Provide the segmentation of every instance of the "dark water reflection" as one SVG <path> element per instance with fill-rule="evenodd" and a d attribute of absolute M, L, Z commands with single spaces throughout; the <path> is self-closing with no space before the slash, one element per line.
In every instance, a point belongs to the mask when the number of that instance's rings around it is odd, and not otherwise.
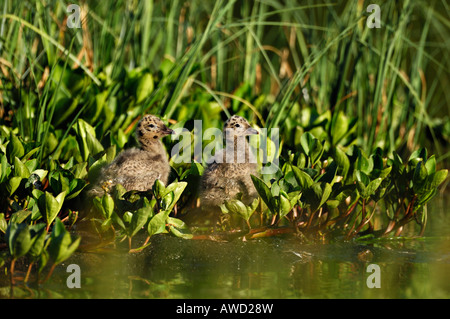
<path fill-rule="evenodd" d="M 450 216 L 445 210 L 449 203 L 448 197 L 435 198 L 429 209 L 429 222 L 424 238 L 367 245 L 351 243 L 315 244 L 301 244 L 298 240 L 274 238 L 248 242 L 237 241 L 226 243 L 195 240 L 184 240 L 162 235 L 155 238 L 152 245 L 139 254 L 131 254 L 114 252 L 99 254 L 78 254 L 56 269 L 54 276 L 43 287 L 15 286 L 14 296 L 21 298 L 450 298 Z M 66 285 L 67 272 L 65 267 L 72 262 L 81 266 L 81 289 L 69 289 Z M 366 281 L 369 275 L 366 268 L 370 264 L 380 265 L 381 288 L 368 288 Z M 7 297 L 10 289 L 5 286 L 0 289 L 0 296 Z"/>

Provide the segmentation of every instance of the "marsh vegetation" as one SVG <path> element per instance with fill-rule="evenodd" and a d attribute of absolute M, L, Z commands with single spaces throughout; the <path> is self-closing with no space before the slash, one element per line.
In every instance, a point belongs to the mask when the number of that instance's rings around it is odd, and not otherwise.
<path fill-rule="evenodd" d="M 366 1 L 344 3 L 281 1 L 117 1 L 113 7 L 107 2 L 87 1 L 79 4 L 80 28 L 68 28 L 68 21 L 75 18 L 63 0 L 25 1 L 4 0 L 0 7 L 0 267 L 4 268 L 11 285 L 32 282 L 39 285 L 48 282 L 57 267 L 80 252 L 123 251 L 139 254 L 151 249 L 152 239 L 170 235 L 188 241 L 202 240 L 234 242 L 294 239 L 300 243 L 342 243 L 375 244 L 391 239 L 411 240 L 424 235 L 431 212 L 426 205 L 438 194 L 445 194 L 450 150 L 449 92 L 449 28 L 448 5 L 443 1 L 381 1 L 381 28 L 367 28 Z M 271 139 L 266 140 L 269 158 L 276 158 L 278 165 L 274 173 L 251 176 L 258 198 L 245 204 L 239 196 L 222 204 L 220 211 L 226 221 L 211 228 L 188 223 L 189 211 L 197 207 L 198 187 L 206 166 L 204 159 L 195 157 L 193 143 L 189 163 L 170 160 L 171 170 L 167 184 L 157 181 L 149 191 L 128 191 L 118 184 L 92 200 L 85 196 L 90 184 L 121 151 L 137 145 L 134 133 L 137 124 L 144 114 L 156 114 L 172 129 L 186 128 L 194 138 L 194 120 L 202 120 L 202 130 L 221 126 L 232 115 L 243 116 L 256 129 L 279 130 L 279 145 L 275 148 Z M 179 141 L 167 137 L 162 141 L 169 152 Z M 200 149 L 212 141 L 201 140 Z M 14 276 L 15 271 L 22 271 L 25 276 Z M 259 169 L 269 164 L 258 161 Z"/>

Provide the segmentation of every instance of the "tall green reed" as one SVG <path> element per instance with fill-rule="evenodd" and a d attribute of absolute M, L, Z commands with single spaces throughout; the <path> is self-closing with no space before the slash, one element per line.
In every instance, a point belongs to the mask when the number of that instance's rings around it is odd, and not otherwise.
<path fill-rule="evenodd" d="M 181 112 L 193 91 L 200 89 L 211 95 L 211 100 L 217 101 L 226 115 L 240 113 L 271 128 L 292 123 L 298 127 L 304 108 L 312 107 L 320 114 L 328 111 L 333 114 L 341 111 L 357 119 L 358 143 L 368 152 L 379 146 L 389 152 L 396 150 L 408 153 L 428 140 L 433 144 L 440 158 L 446 158 L 447 146 L 442 144 L 442 128 L 448 116 L 449 94 L 442 89 L 448 81 L 448 62 L 438 56 L 449 52 L 445 49 L 449 20 L 439 12 L 445 4 L 421 1 L 381 2 L 381 29 L 371 29 L 366 26 L 367 4 L 363 1 L 343 3 L 290 2 L 286 4 L 275 1 L 205 3 L 197 0 L 168 2 L 153 1 L 135 2 L 117 1 L 113 9 L 104 3 L 88 1 L 80 7 L 85 11 L 82 30 L 61 28 L 67 15 L 65 1 L 55 1 L 44 7 L 43 1 L 28 1 L 29 6 L 9 0 L 5 2 L 1 21 L 7 21 L 2 42 L 2 57 L 11 63 L 12 74 L 23 75 L 28 64 L 28 81 L 15 80 L 10 91 L 4 90 L 4 100 L 12 105 L 23 100 L 23 92 L 28 92 L 26 104 L 35 96 L 35 89 L 45 76 L 45 67 L 49 68 L 51 76 L 58 59 L 72 69 L 76 64 L 91 81 L 77 94 L 91 94 L 107 88 L 106 102 L 121 101 L 115 112 L 121 112 L 113 133 L 121 126 L 124 131 L 139 113 L 154 112 L 179 121 L 185 112 Z M 130 101 L 118 86 L 112 87 L 123 80 L 124 70 L 145 69 L 155 76 L 155 89 L 128 112 L 126 106 Z M 38 107 L 30 107 L 25 113 L 41 114 L 52 100 L 45 97 L 51 87 L 45 86 Z M 72 114 L 86 117 L 93 105 L 77 106 Z M 28 116 L 18 124 L 22 133 L 26 134 L 34 116 Z M 90 47 L 92 56 L 92 66 L 80 52 Z M 112 68 L 111 78 L 101 81 L 98 74 Z M 52 86 L 52 92 L 65 89 Z M 200 108 L 189 113 L 201 114 Z M 32 140 L 39 137 L 29 133 Z M 28 35 L 21 40 L 20 33 Z"/>

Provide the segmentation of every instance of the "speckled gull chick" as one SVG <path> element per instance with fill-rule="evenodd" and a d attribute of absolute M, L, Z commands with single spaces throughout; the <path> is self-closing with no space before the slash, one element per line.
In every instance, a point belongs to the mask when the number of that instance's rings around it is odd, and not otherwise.
<path fill-rule="evenodd" d="M 203 207 L 216 207 L 220 205 L 225 201 L 233 199 L 240 193 L 242 194 L 242 200 L 245 204 L 249 204 L 258 196 L 251 179 L 251 175 L 257 175 L 257 165 L 246 139 L 246 135 L 251 135 L 258 134 L 258 131 L 252 128 L 246 119 L 242 117 L 234 115 L 225 122 L 223 131 L 226 145 L 224 149 L 218 150 L 214 156 L 213 160 L 205 170 L 201 180 L 200 189 L 200 205 Z"/>
<path fill-rule="evenodd" d="M 138 123 L 136 130 L 136 134 L 139 144 L 139 148 L 135 147 L 121 152 L 110 164 L 101 170 L 99 181 L 96 182 L 94 186 L 88 193 L 92 196 L 102 196 L 105 192 L 105 184 L 110 191 L 116 184 L 121 184 L 128 191 L 132 190 L 145 191 L 151 189 L 157 178 L 167 185 L 170 168 L 166 152 L 160 140 L 163 137 L 175 132 L 168 128 L 161 119 L 153 115 L 145 115 Z"/>

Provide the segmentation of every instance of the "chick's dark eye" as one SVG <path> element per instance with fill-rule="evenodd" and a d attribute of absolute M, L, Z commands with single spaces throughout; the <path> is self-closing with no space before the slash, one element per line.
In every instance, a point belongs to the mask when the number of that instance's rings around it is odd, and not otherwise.
<path fill-rule="evenodd" d="M 236 124 L 235 127 L 240 127 L 240 124 Z"/>
<path fill-rule="evenodd" d="M 150 128 L 154 128 L 155 127 L 154 124 L 151 124 L 147 126 Z"/>

